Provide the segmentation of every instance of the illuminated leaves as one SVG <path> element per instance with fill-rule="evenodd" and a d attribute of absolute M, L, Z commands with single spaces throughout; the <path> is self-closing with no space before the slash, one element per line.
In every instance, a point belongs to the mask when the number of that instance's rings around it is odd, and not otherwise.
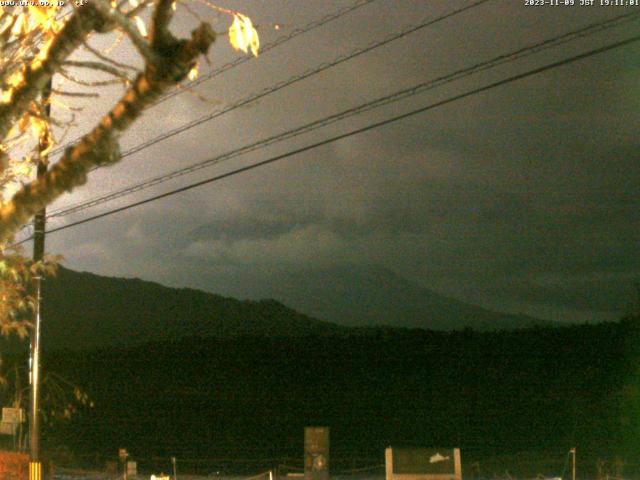
<path fill-rule="evenodd" d="M 147 37 L 148 35 L 147 29 L 145 24 L 142 19 L 138 16 L 134 16 L 134 20 L 136 24 L 136 26 L 139 32 L 143 37 Z"/>
<path fill-rule="evenodd" d="M 34 215 L 36 210 L 86 180 L 85 172 L 105 159 L 116 160 L 117 138 L 157 96 L 175 84 L 191 68 L 188 74 L 190 81 L 198 77 L 198 65 L 194 63 L 199 56 L 206 53 L 215 36 L 210 26 L 205 24 L 195 31 L 190 40 L 178 41 L 169 29 L 170 13 L 146 16 L 142 8 L 153 3 L 143 0 L 113 1 L 110 9 L 108 1 L 95 2 L 95 9 L 69 10 L 70 15 L 62 15 L 59 8 L 33 4 L 9 9 L 0 8 L 0 112 L 4 112 L 0 142 L 0 205 L 3 221 L 2 238 L 6 240 Z M 35 164 L 55 146 L 51 125 L 71 128 L 79 109 L 73 105 L 67 109 L 74 115 L 65 123 L 48 119 L 47 104 L 53 104 L 59 95 L 87 96 L 86 88 L 108 85 L 106 81 L 89 79 L 93 84 L 80 78 L 78 84 L 84 86 L 86 90 L 71 91 L 60 89 L 60 80 L 75 80 L 65 69 L 71 61 L 67 56 L 84 41 L 86 49 L 101 61 L 96 63 L 121 71 L 129 67 L 86 44 L 87 34 L 100 33 L 119 31 L 128 37 L 141 55 L 143 66 L 136 64 L 130 68 L 138 73 L 143 90 L 129 87 L 127 100 L 134 98 L 135 108 L 123 108 L 124 102 L 116 103 L 112 110 L 120 122 L 100 123 L 85 138 L 90 148 L 64 151 L 81 153 L 77 156 L 68 155 L 55 160 L 62 173 L 32 182 Z M 18 253 L 4 250 L 0 244 L 0 333 L 14 332 L 24 336 L 28 331 L 28 313 L 33 305 L 28 292 L 31 279 L 41 267 L 32 265 Z M 240 13 L 213 6 L 233 18 L 229 36 L 232 47 L 257 57 L 260 44 L 258 34 L 250 18 Z M 53 80 L 52 97 L 43 99 L 42 95 L 52 74 L 62 74 Z M 181 49 L 179 55 L 169 49 L 155 48 L 161 43 L 174 44 Z M 80 18 L 83 28 L 77 28 L 78 12 L 89 12 Z M 52 45 L 56 46 L 56 57 L 49 56 Z M 68 132 L 55 130 L 61 139 Z M 155 42 L 165 36 L 170 42 Z M 73 168 L 66 168 L 65 160 L 70 165 L 73 157 Z M 107 17 L 108 21 L 103 23 L 97 16 Z M 173 10 L 177 5 L 175 0 L 170 3 Z M 98 154 L 92 148 L 101 145 Z M 119 74 L 119 78 L 129 79 L 125 74 Z M 19 188 L 24 194 L 14 196 Z M 148 31 L 156 38 L 149 40 Z M 104 6 L 104 12 L 97 5 Z M 161 75 L 147 75 L 151 72 Z"/>
<path fill-rule="evenodd" d="M 25 86 L 27 76 L 41 68 L 56 35 L 64 23 L 58 15 L 59 7 L 39 5 L 35 2 L 25 7 L 0 10 L 0 78 L 1 84 L 0 103 L 11 104 L 17 91 Z M 44 147 L 39 155 L 45 155 L 55 144 L 49 122 L 43 114 L 43 104 L 33 101 L 28 104 L 28 110 L 13 125 L 0 147 L 2 158 L 0 165 L 0 202 L 8 201 L 21 187 L 23 182 L 29 181 L 32 173 L 32 161 L 35 157 L 34 153 Z"/>
<path fill-rule="evenodd" d="M 233 17 L 233 21 L 228 31 L 230 44 L 234 49 L 243 51 L 245 53 L 251 52 L 254 56 L 258 56 L 259 44 L 259 38 L 258 33 L 249 17 L 239 12 L 227 9 L 214 4 L 207 0 L 196 0 L 217 12 L 226 14 Z M 172 1 L 171 7 L 175 12 L 177 0 Z"/>
<path fill-rule="evenodd" d="M 39 151 L 40 155 L 46 155 L 55 143 L 51 129 L 48 121 L 35 102 L 32 102 L 31 108 L 23 115 L 18 123 L 18 126 L 21 133 L 30 132 L 32 137 L 40 147 L 46 145 L 46 149 Z"/>
<path fill-rule="evenodd" d="M 21 249 L 16 248 L 0 251 L 0 332 L 4 335 L 15 334 L 22 338 L 28 336 L 31 315 L 34 307 L 34 302 L 30 292 L 31 284 L 36 276 L 50 276 L 55 274 L 60 257 L 47 257 L 45 261 L 33 262 L 25 258 Z"/>
<path fill-rule="evenodd" d="M 31 78 L 31 72 L 42 68 L 48 58 L 50 48 L 68 18 L 61 14 L 60 7 L 39 5 L 35 2 L 27 6 L 9 9 L 0 8 L 0 102 L 10 106 L 16 93 L 26 85 L 26 77 Z M 28 157 L 36 159 L 50 152 L 56 146 L 46 115 L 42 114 L 44 104 L 29 107 L 29 113 L 22 116 L 14 127 L 18 135 L 4 139 L 0 145 L 0 203 L 10 201 L 18 188 L 29 181 L 32 170 L 24 159 Z M 233 48 L 257 56 L 259 49 L 259 35 L 250 18 L 244 14 L 213 5 L 207 0 L 197 0 L 216 10 L 232 17 L 232 24 L 229 30 L 229 38 Z M 113 7 L 124 12 L 128 7 L 131 14 L 125 21 L 146 40 L 150 31 L 142 13 L 142 7 L 153 4 L 145 0 L 129 0 L 121 3 L 114 2 Z M 70 93 L 59 88 L 58 79 L 51 102 L 58 104 L 57 96 Z M 195 80 L 199 74 L 197 64 L 188 74 L 189 80 Z M 171 2 L 171 9 L 176 9 L 177 0 Z M 52 1 L 50 5 L 61 5 Z M 11 165 L 19 168 L 6 168 Z M 44 145 L 46 150 L 39 151 Z M 76 108 L 72 116 L 74 121 Z M 61 68 L 60 73 L 67 73 Z M 120 30 L 126 32 L 126 28 Z"/>
<path fill-rule="evenodd" d="M 23 257 L 14 252 L 3 255 L 0 259 L 0 332 L 4 335 L 15 333 L 22 338 L 28 335 L 28 321 L 25 319 L 28 315 L 33 304 L 33 300 L 28 294 L 30 274 L 29 269 Z"/>
<path fill-rule="evenodd" d="M 193 81 L 197 79 L 198 75 L 198 70 L 199 66 L 198 63 L 195 63 L 193 67 L 191 69 L 188 74 L 188 79 L 191 81 Z"/>
<path fill-rule="evenodd" d="M 246 53 L 250 50 L 254 56 L 258 56 L 259 42 L 258 34 L 251 21 L 248 17 L 239 13 L 234 13 L 234 19 L 229 31 L 229 36 L 230 42 L 233 48 L 240 50 Z"/>
<path fill-rule="evenodd" d="M 0 170 L 0 205 L 9 202 L 22 185 L 30 180 L 35 172 L 34 168 L 39 157 L 47 154 L 56 144 L 50 125 L 45 116 L 41 106 L 35 102 L 31 102 L 29 109 L 20 118 L 13 127 L 10 133 L 11 140 L 0 146 L 6 157 Z M 13 147 L 20 147 L 23 153 L 19 158 L 11 158 L 5 153 L 10 151 Z M 24 154 L 27 150 L 32 150 L 33 154 Z"/>
<path fill-rule="evenodd" d="M 39 28 L 45 31 L 49 31 L 56 34 L 61 28 L 62 24 L 56 17 L 59 8 L 52 6 L 32 5 L 28 7 L 28 12 Z"/>
<path fill-rule="evenodd" d="M 95 408 L 95 404 L 87 392 L 82 388 L 50 370 L 46 368 L 42 380 L 41 413 L 44 424 L 48 426 L 54 426 L 61 423 L 67 423 L 75 417 L 90 409 Z M 25 363 L 4 363 L 0 360 L 0 398 L 5 405 L 10 405 L 16 408 L 25 408 L 30 387 L 27 380 L 28 374 Z"/>
<path fill-rule="evenodd" d="M 2 91 L 0 102 L 5 103 L 11 102 L 15 90 L 19 87 L 24 83 L 24 73 L 23 68 L 19 70 L 14 72 L 4 81 L 5 87 Z"/>

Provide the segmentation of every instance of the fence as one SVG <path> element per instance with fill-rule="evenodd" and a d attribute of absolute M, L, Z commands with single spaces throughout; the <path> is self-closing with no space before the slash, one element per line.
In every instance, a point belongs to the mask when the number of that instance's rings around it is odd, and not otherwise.
<path fill-rule="evenodd" d="M 570 455 L 560 452 L 527 452 L 516 454 L 488 456 L 466 455 L 462 449 L 462 480 L 549 480 L 556 479 L 571 480 L 572 468 Z M 300 480 L 304 477 L 303 458 L 282 457 L 268 458 L 217 457 L 213 458 L 201 458 L 177 457 L 177 480 L 205 479 L 214 480 Z M 640 464 L 625 461 L 620 458 L 601 458 L 594 456 L 582 456 L 577 451 L 577 480 L 640 480 Z M 378 457 L 345 457 L 333 456 L 331 460 L 330 473 L 331 480 L 385 480 L 385 472 L 383 454 Z M 56 468 L 55 480 L 114 480 L 122 477 L 104 472 L 107 461 L 117 461 L 117 456 L 93 456 L 75 459 L 75 467 L 82 466 L 86 470 Z M 145 458 L 133 455 L 132 459 L 136 461 L 139 474 L 136 478 L 148 480 L 151 474 L 164 473 L 173 477 L 171 457 L 150 456 Z"/>

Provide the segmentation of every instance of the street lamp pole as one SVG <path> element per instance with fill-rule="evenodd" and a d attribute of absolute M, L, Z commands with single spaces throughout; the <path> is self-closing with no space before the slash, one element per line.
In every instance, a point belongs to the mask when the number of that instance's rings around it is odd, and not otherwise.
<path fill-rule="evenodd" d="M 40 404 L 40 355 L 42 276 L 38 271 L 33 280 L 34 320 L 30 346 L 30 375 L 31 387 L 30 392 L 29 441 L 30 449 L 29 480 L 41 480 L 40 443 L 40 418 L 39 414 Z M 45 241 L 46 209 L 42 208 L 34 217 L 34 224 L 33 263 L 41 262 L 44 257 Z M 41 136 L 39 143 L 39 149 L 40 155 L 37 167 L 37 177 L 41 178 L 47 171 L 48 157 L 42 154 L 49 148 L 47 133 Z M 53 83 L 50 79 L 43 92 L 42 97 L 44 108 L 44 114 L 48 120 L 50 114 L 50 97 Z"/>

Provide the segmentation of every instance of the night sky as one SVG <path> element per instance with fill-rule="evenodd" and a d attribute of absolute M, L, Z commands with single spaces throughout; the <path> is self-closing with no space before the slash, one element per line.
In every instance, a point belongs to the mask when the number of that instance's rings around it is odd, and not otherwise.
<path fill-rule="evenodd" d="M 241 298 L 286 297 L 277 284 L 310 271 L 334 272 L 336 280 L 347 271 L 383 271 L 445 295 L 501 311 L 520 312 L 556 321 L 593 321 L 619 318 L 635 299 L 634 281 L 640 279 L 640 159 L 638 133 L 640 122 L 640 43 L 632 43 L 429 111 L 206 186 L 50 235 L 47 250 L 64 255 L 67 267 L 113 276 L 137 277 L 173 286 L 187 286 Z M 489 70 L 111 202 L 49 222 L 51 229 L 297 148 L 640 33 L 640 6 L 525 6 L 525 0 L 493 0 L 404 37 L 132 155 L 118 165 L 92 172 L 88 185 L 59 200 L 50 211 L 81 202 L 197 162 L 405 88 L 594 23 L 635 11 L 638 19 Z M 209 102 L 187 91 L 150 110 L 122 139 L 124 150 L 307 70 L 428 19 L 435 18 L 473 2 L 414 0 L 377 0 L 199 85 L 195 90 Z M 354 2 L 344 0 L 221 0 L 216 4 L 246 13 L 258 25 L 263 45 Z M 116 98 L 117 90 L 103 90 L 100 100 L 88 103 L 67 140 L 85 132 Z M 210 54 L 211 66 L 202 61 L 201 75 L 238 57 L 221 35 Z M 205 17 L 214 16 L 216 30 L 225 31 L 230 21 L 195 2 L 187 4 Z M 183 8 L 176 22 L 177 31 L 189 31 L 196 22 Z M 126 42 L 114 50 L 119 59 L 135 58 Z M 91 43 L 107 47 L 112 40 L 95 38 Z M 292 299 L 297 284 L 289 282 Z"/>

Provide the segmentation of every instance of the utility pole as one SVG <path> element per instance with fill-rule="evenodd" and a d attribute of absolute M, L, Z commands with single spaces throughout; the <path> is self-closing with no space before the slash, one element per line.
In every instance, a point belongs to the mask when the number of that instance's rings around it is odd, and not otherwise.
<path fill-rule="evenodd" d="M 129 455 L 126 449 L 121 448 L 120 450 L 119 448 L 119 459 L 122 466 L 122 480 L 127 480 L 128 478 L 128 463 L 127 459 Z"/>
<path fill-rule="evenodd" d="M 41 323 L 41 299 L 42 277 L 38 272 L 34 277 L 32 288 L 34 303 L 34 316 L 30 347 L 30 379 L 31 383 L 30 396 L 29 436 L 30 446 L 29 480 L 41 480 L 42 476 L 39 447 L 40 447 L 40 419 L 39 415 L 40 391 L 40 345 Z M 46 209 L 42 208 L 35 216 L 34 224 L 33 263 L 42 261 L 44 257 L 45 241 Z M 50 147 L 48 132 L 44 132 L 39 139 L 39 156 L 37 168 L 37 178 L 41 177 L 47 172 L 48 162 L 47 155 L 42 154 Z M 48 121 L 51 111 L 50 100 L 52 85 L 51 78 L 42 93 L 42 101 L 44 105 L 44 115 Z"/>
<path fill-rule="evenodd" d="M 572 480 L 576 480 L 576 449 L 575 447 L 571 449 L 570 452 L 572 455 Z"/>

